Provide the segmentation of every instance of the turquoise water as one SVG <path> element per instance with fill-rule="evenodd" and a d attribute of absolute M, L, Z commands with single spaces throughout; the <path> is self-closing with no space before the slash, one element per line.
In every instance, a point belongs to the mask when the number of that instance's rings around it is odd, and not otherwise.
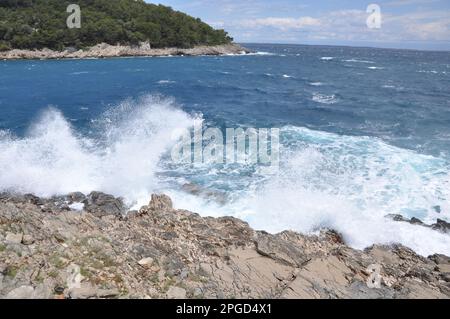
<path fill-rule="evenodd" d="M 423 254 L 438 252 L 450 254 L 450 237 L 418 226 L 392 222 L 384 215 L 397 214 L 419 218 L 431 223 L 437 218 L 449 220 L 450 100 L 450 57 L 449 53 L 339 47 L 248 45 L 259 53 L 243 56 L 205 57 L 126 58 L 98 60 L 31 61 L 0 61 L 0 191 L 30 192 L 45 196 L 76 191 L 100 190 L 125 198 L 131 206 L 145 204 L 152 192 L 166 192 L 174 198 L 177 207 L 190 209 L 205 215 L 233 215 L 249 221 L 252 226 L 274 232 L 289 229 L 311 233 L 323 227 L 332 227 L 342 232 L 350 244 L 361 249 L 374 243 L 400 242 Z M 172 132 L 189 127 L 200 120 L 205 126 L 232 127 L 280 128 L 281 132 L 280 168 L 275 170 L 259 165 L 181 165 L 171 162 L 168 154 L 175 141 Z M 196 193 L 186 192 L 186 184 L 195 185 Z"/>

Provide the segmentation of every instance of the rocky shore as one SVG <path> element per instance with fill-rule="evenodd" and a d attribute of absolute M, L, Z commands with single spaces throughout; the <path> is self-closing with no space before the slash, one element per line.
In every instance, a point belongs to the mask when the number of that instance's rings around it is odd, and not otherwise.
<path fill-rule="evenodd" d="M 128 211 L 120 199 L 97 191 L 87 195 L 76 193 L 50 199 L 39 198 L 32 195 L 20 195 L 0 194 L 0 298 L 398 298 L 450 298 L 450 257 L 435 255 L 425 258 L 400 245 L 371 247 L 361 251 L 347 247 L 339 234 L 331 230 L 324 230 L 318 235 L 308 236 L 288 231 L 274 235 L 252 229 L 245 222 L 231 217 L 215 218 L 204 218 L 192 212 L 174 209 L 170 198 L 164 195 L 153 195 L 149 204 L 138 211 Z"/>
<path fill-rule="evenodd" d="M 110 44 L 102 43 L 85 50 L 78 50 L 71 48 L 61 51 L 54 51 L 49 49 L 35 50 L 24 50 L 16 49 L 0 52 L 0 59 L 6 60 L 29 59 L 63 59 L 67 58 L 72 59 L 95 58 L 125 57 L 140 56 L 148 57 L 159 56 L 190 56 L 213 55 L 232 55 L 250 53 L 251 51 L 237 44 L 230 44 L 214 46 L 200 46 L 188 49 L 174 48 L 167 48 L 161 49 L 151 48 L 150 43 L 142 43 L 136 46 L 108 45 Z"/>

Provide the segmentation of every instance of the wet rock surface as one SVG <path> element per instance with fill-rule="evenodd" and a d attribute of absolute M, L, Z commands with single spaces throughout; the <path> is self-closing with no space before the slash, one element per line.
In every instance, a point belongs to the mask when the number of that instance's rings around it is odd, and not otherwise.
<path fill-rule="evenodd" d="M 289 231 L 274 235 L 251 229 L 247 223 L 233 217 L 204 218 L 192 212 L 174 209 L 170 198 L 164 195 L 153 195 L 150 204 L 129 214 L 123 214 L 122 200 L 103 193 L 92 193 L 86 196 L 78 192 L 58 198 L 44 199 L 29 195 L 0 194 L 0 298 L 263 298 L 450 298 L 450 257 L 435 255 L 425 258 L 400 245 L 386 246 L 375 245 L 361 252 L 346 246 L 339 234 L 325 229 L 315 236 L 308 236 Z M 70 204 L 84 202 L 82 211 L 71 209 Z"/>
<path fill-rule="evenodd" d="M 415 225 L 419 225 L 425 227 L 427 227 L 440 232 L 445 233 L 450 233 L 450 223 L 447 222 L 443 220 L 439 219 L 436 220 L 436 223 L 429 225 L 425 224 L 422 220 L 419 219 L 414 217 L 410 219 L 403 217 L 405 216 L 399 215 L 388 215 L 385 217 L 387 217 L 395 221 L 402 222 L 406 222 Z"/>

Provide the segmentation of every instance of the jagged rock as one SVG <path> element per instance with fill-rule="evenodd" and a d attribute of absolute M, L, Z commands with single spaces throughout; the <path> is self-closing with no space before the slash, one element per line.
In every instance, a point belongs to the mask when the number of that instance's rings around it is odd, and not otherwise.
<path fill-rule="evenodd" d="M 150 257 L 146 257 L 148 258 L 144 258 L 139 261 L 138 264 L 147 268 L 150 268 L 152 265 L 154 261 L 154 259 Z"/>
<path fill-rule="evenodd" d="M 432 229 L 440 231 L 445 233 L 450 232 L 450 223 L 447 222 L 443 220 L 439 219 L 437 219 L 437 222 L 431 226 Z"/>
<path fill-rule="evenodd" d="M 292 266 L 299 267 L 305 263 L 308 259 L 308 258 L 301 249 L 300 247 L 297 247 L 291 243 L 279 238 L 279 236 L 275 236 L 264 232 L 259 232 L 255 240 L 257 252 L 264 256 L 270 257 L 270 258 L 287 264 Z"/>
<path fill-rule="evenodd" d="M 150 210 L 156 210 L 169 211 L 173 209 L 173 204 L 171 198 L 166 195 L 160 195 L 154 194 L 151 196 L 151 200 L 148 206 L 149 211 Z"/>
<path fill-rule="evenodd" d="M 21 243 L 25 245 L 30 245 L 34 243 L 34 239 L 31 235 L 25 234 L 26 235 L 23 235 Z"/>
<path fill-rule="evenodd" d="M 79 192 L 72 192 L 74 193 L 69 193 L 67 196 L 68 201 L 71 203 L 78 202 L 80 203 L 86 200 L 86 197 L 83 193 Z"/>
<path fill-rule="evenodd" d="M 419 225 L 425 227 L 431 228 L 437 231 L 441 232 L 446 233 L 450 232 L 450 223 L 440 219 L 437 219 L 437 223 L 430 225 L 425 224 L 424 222 L 419 219 L 414 217 L 410 219 L 408 219 L 400 215 L 389 214 L 386 217 L 391 219 L 395 221 L 403 222 L 407 222 L 414 225 Z"/>
<path fill-rule="evenodd" d="M 95 216 L 99 217 L 111 215 L 122 216 L 126 211 L 126 207 L 123 202 L 120 198 L 115 198 L 114 196 L 106 194 L 99 192 L 91 192 L 84 201 L 84 209 Z"/>

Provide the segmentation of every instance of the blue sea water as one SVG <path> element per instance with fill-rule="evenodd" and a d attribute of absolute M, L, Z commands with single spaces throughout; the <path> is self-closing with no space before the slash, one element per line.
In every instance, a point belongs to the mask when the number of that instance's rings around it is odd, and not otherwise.
<path fill-rule="evenodd" d="M 274 232 L 289 229 L 310 233 L 324 227 L 337 229 L 353 247 L 363 248 L 375 243 L 402 243 L 425 255 L 438 252 L 450 255 L 450 236 L 421 227 L 392 221 L 384 216 L 394 214 L 420 218 L 431 223 L 438 218 L 450 221 L 450 52 L 434 52 L 342 47 L 278 45 L 246 45 L 258 53 L 238 56 L 197 57 L 126 58 L 48 61 L 0 61 L 0 191 L 31 192 L 43 196 L 79 191 L 99 190 L 123 197 L 132 205 L 144 204 L 152 192 L 165 192 L 172 196 L 176 206 L 212 216 L 231 215 L 246 219 L 253 227 Z M 201 120 L 206 126 L 231 127 L 281 128 L 280 169 L 273 171 L 259 165 L 177 165 L 171 162 L 168 153 L 175 142 L 173 132 L 190 126 Z M 195 185 L 195 193 L 186 191 L 186 185 Z"/>

